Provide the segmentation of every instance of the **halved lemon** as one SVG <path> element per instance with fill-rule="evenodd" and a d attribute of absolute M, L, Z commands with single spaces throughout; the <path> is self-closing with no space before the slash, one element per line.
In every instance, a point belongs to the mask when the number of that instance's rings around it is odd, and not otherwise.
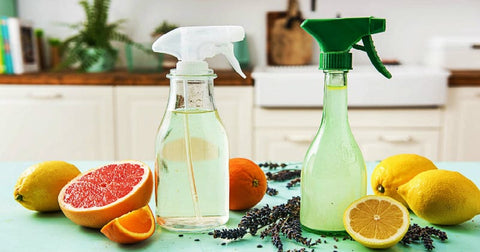
<path fill-rule="evenodd" d="M 361 198 L 352 203 L 345 211 L 343 220 L 345 229 L 356 241 L 369 248 L 389 248 L 399 242 L 404 236 L 408 230 L 410 222 L 409 213 L 405 206 L 401 203 L 387 196 L 377 196 L 369 195 Z"/>

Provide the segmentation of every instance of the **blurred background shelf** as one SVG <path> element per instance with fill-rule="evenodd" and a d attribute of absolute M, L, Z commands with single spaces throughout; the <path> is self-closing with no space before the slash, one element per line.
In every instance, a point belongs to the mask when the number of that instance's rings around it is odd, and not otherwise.
<path fill-rule="evenodd" d="M 98 73 L 64 72 L 50 72 L 30 73 L 18 75 L 0 75 L 0 85 L 5 84 L 27 84 L 49 85 L 53 84 L 58 85 L 111 85 L 115 86 L 120 85 L 137 85 L 154 86 L 158 85 L 169 86 L 169 79 L 166 78 L 167 71 L 144 73 L 132 73 L 125 70 L 110 71 L 112 72 Z M 247 79 L 240 78 L 233 70 L 216 70 L 215 73 L 219 76 L 215 80 L 215 86 L 253 86 L 253 81 L 251 77 L 251 70 L 244 71 L 247 76 Z"/>

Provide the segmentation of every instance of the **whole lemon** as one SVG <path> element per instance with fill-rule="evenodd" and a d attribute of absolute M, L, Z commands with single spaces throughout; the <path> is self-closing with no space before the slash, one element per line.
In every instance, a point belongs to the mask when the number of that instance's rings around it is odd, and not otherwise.
<path fill-rule="evenodd" d="M 446 225 L 454 225 L 459 224 L 468 220 L 480 213 L 480 192 L 476 185 L 470 180 L 458 172 L 437 169 L 423 172 L 419 174 L 407 183 L 399 187 L 399 193 L 408 203 L 412 211 L 419 217 L 424 219 L 433 224 Z"/>
<path fill-rule="evenodd" d="M 371 176 L 371 184 L 374 194 L 377 195 L 389 196 L 400 202 L 408 208 L 407 202 L 397 193 L 397 188 L 407 182 L 418 174 L 427 170 L 438 169 L 433 162 L 425 157 L 415 154 L 399 154 L 397 155 L 391 156 L 381 161 L 375 168 Z"/>
<path fill-rule="evenodd" d="M 14 188 L 14 196 L 15 200 L 28 209 L 41 212 L 56 211 L 60 210 L 58 202 L 58 195 L 63 186 L 67 184 L 72 179 L 81 173 L 75 165 L 62 161 L 45 161 L 29 167 L 20 175 Z"/>

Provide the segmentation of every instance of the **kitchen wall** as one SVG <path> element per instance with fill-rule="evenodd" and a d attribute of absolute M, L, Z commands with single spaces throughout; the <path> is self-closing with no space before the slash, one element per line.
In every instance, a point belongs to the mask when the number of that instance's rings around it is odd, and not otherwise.
<path fill-rule="evenodd" d="M 428 40 L 435 36 L 475 36 L 480 37 L 480 1 L 476 0 L 361 0 L 317 0 L 317 10 L 313 12 L 309 10 L 310 0 L 299 0 L 305 18 L 333 18 L 338 12 L 342 17 L 359 16 L 372 16 L 383 17 L 387 19 L 387 33 L 373 35 L 377 50 L 382 58 L 397 59 L 404 63 L 421 63 L 424 58 Z M 250 45 L 251 59 L 255 65 L 266 65 L 265 44 L 266 37 L 265 33 L 266 11 L 277 11 L 286 9 L 287 0 L 135 0 L 111 0 L 110 21 L 124 18 L 128 20 L 124 26 L 124 31 L 137 41 L 151 41 L 150 34 L 154 27 L 164 20 L 181 25 L 225 25 L 229 24 L 240 25 L 245 27 Z M 37 27 L 44 29 L 47 36 L 64 38 L 72 33 L 68 28 L 59 23 L 73 23 L 83 20 L 83 11 L 76 0 L 18 0 L 18 13 L 21 18 L 33 20 Z M 369 60 L 363 54 L 355 58 L 358 63 L 364 63 Z"/>

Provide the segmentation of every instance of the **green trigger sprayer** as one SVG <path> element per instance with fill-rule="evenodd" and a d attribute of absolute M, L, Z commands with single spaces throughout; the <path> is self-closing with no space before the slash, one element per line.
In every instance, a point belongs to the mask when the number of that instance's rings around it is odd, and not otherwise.
<path fill-rule="evenodd" d="M 384 32 L 386 28 L 386 23 L 384 19 L 369 17 L 364 17 L 360 18 L 348 18 L 326 19 L 307 19 L 300 26 L 316 39 L 320 48 L 320 64 L 319 69 L 331 70 L 352 69 L 352 54 L 349 52 L 352 48 L 365 51 L 372 63 L 379 72 L 387 78 L 391 78 L 391 75 L 382 63 L 376 52 L 371 35 L 377 33 Z M 361 40 L 363 41 L 363 46 L 355 44 Z"/>
<path fill-rule="evenodd" d="M 355 200 L 366 194 L 367 178 L 365 164 L 361 151 L 352 134 L 348 120 L 347 105 L 347 73 L 352 67 L 352 58 L 351 49 L 358 49 L 366 52 L 370 60 L 377 70 L 388 79 L 392 77 L 380 60 L 374 47 L 371 35 L 385 31 L 385 19 L 369 17 L 359 18 L 317 19 L 307 19 L 300 26 L 314 37 L 319 44 L 320 49 L 319 68 L 325 72 L 324 86 L 324 92 L 323 115 L 320 127 L 306 154 L 303 164 L 301 178 L 301 202 L 300 221 L 303 227 L 310 231 L 317 232 L 329 232 L 344 231 L 343 216 L 345 209 Z M 363 46 L 357 44 L 362 39 Z"/>

